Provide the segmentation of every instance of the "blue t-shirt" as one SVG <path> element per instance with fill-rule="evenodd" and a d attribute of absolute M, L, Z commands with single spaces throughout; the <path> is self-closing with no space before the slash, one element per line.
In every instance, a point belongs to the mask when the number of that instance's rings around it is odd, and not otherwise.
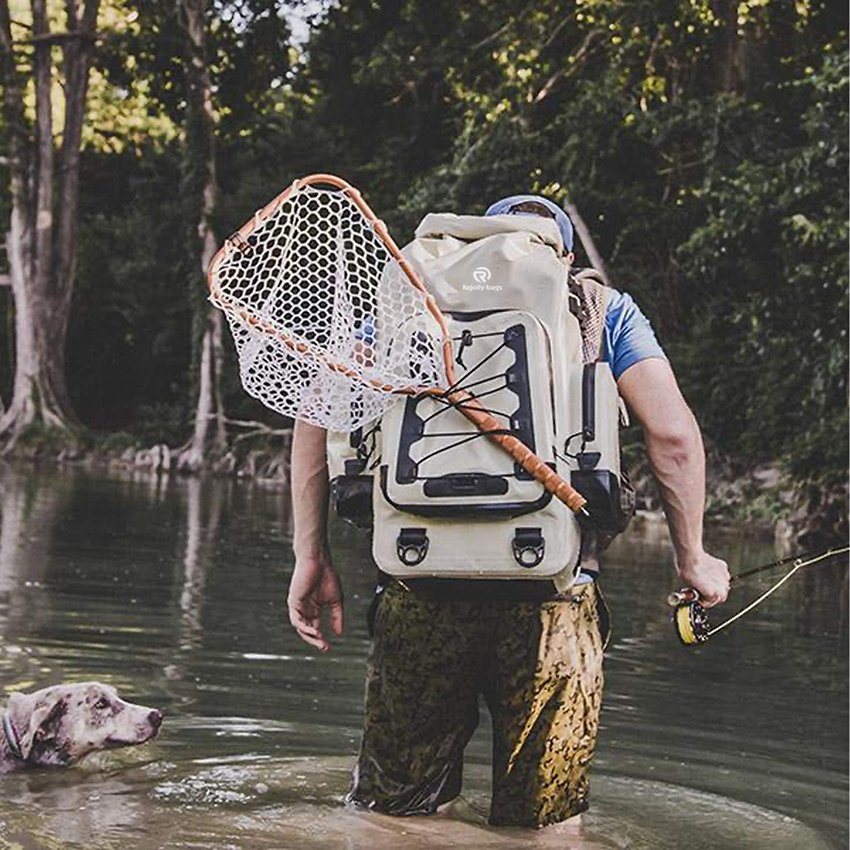
<path fill-rule="evenodd" d="M 667 359 L 655 336 L 652 326 L 630 295 L 612 289 L 606 311 L 603 347 L 603 359 L 610 364 L 615 380 L 619 378 L 628 368 L 638 362 L 652 357 Z"/>

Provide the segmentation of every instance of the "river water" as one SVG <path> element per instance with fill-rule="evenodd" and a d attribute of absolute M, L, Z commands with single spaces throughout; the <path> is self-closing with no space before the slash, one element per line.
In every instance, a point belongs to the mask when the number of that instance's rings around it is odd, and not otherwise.
<path fill-rule="evenodd" d="M 469 746 L 463 796 L 450 814 L 433 818 L 393 819 L 350 811 L 342 803 L 359 735 L 363 679 L 368 643 L 364 619 L 373 581 L 365 542 L 356 530 L 336 525 L 332 538 L 347 597 L 347 629 L 328 655 L 318 655 L 295 637 L 285 622 L 285 593 L 291 565 L 287 494 L 253 483 L 152 478 L 100 478 L 82 472 L 61 474 L 0 471 L 0 682 L 3 695 L 65 681 L 97 679 L 115 685 L 126 699 L 160 707 L 167 716 L 158 739 L 141 747 L 93 755 L 76 768 L 17 772 L 0 777 L 0 847 L 19 848 L 430 848 L 463 847 L 685 848 L 700 850 L 719 848 L 844 848 L 848 839 L 848 767 L 847 572 L 843 566 L 815 567 L 791 581 L 752 615 L 698 649 L 681 648 L 673 636 L 664 597 L 674 585 L 664 530 L 647 523 L 616 542 L 607 559 L 603 585 L 613 616 L 600 744 L 591 777 L 591 808 L 575 833 L 487 828 L 489 733 L 485 719 Z M 714 534 L 712 547 L 739 569 L 776 557 L 768 541 Z M 759 580 L 735 591 L 728 612 L 769 586 Z"/>

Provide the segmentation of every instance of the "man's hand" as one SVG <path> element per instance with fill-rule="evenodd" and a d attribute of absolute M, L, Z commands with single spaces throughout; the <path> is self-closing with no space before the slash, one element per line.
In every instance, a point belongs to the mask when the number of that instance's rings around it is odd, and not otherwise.
<path fill-rule="evenodd" d="M 324 607 L 328 606 L 331 629 L 335 635 L 341 635 L 343 630 L 343 600 L 339 581 L 326 552 L 318 555 L 297 558 L 289 589 L 287 602 L 290 622 L 304 641 L 326 653 L 330 647 L 321 630 L 321 612 Z"/>
<path fill-rule="evenodd" d="M 677 570 L 680 577 L 686 585 L 693 588 L 699 593 L 701 603 L 706 609 L 726 600 L 730 585 L 730 575 L 726 562 L 703 551 L 693 559 L 677 564 Z"/>

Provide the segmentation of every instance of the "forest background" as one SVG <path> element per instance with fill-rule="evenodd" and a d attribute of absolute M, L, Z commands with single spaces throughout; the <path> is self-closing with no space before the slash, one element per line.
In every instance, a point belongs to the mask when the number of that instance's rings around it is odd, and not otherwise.
<path fill-rule="evenodd" d="M 299 175 L 331 170 L 358 186 L 401 244 L 428 210 L 480 213 L 499 196 L 530 191 L 573 204 L 587 225 L 613 285 L 632 294 L 652 320 L 706 436 L 715 471 L 712 496 L 716 510 L 737 500 L 739 513 L 771 521 L 790 512 L 840 526 L 846 517 L 848 325 L 848 7 L 844 0 L 498 0 L 343 0 L 339 2 L 260 0 L 0 0 L 1 119 L 0 218 L 7 235 L 0 268 L 0 449 L 8 456 L 78 456 L 161 445 L 158 463 L 185 469 L 243 469 L 284 450 L 286 424 L 242 393 L 228 334 L 206 300 L 202 270 L 220 241 Z"/>

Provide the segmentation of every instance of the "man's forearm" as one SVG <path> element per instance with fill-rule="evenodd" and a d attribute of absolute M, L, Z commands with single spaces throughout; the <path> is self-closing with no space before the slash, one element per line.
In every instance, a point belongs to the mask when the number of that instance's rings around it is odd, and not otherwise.
<path fill-rule="evenodd" d="M 294 532 L 293 548 L 297 558 L 313 556 L 327 549 L 327 529 L 328 490 L 326 430 L 297 420 L 294 430 L 292 449 L 291 484 Z"/>
<path fill-rule="evenodd" d="M 635 364 L 622 375 L 618 383 L 621 394 L 643 427 L 648 458 L 658 484 L 678 565 L 682 569 L 703 554 L 702 530 L 705 501 L 705 460 L 702 440 L 697 422 L 682 396 L 669 363 L 661 359 L 651 358 Z"/>
<path fill-rule="evenodd" d="M 617 380 L 620 392 L 644 429 L 648 458 L 659 487 L 675 552 L 677 569 L 681 578 L 698 591 L 704 605 L 709 606 L 726 600 L 729 588 L 729 572 L 726 562 L 705 552 L 703 546 L 703 515 L 705 500 L 705 460 L 703 444 L 697 423 L 680 392 L 673 373 L 667 361 L 657 358 L 648 358 L 629 367 Z"/>
<path fill-rule="evenodd" d="M 683 567 L 703 554 L 703 516 L 705 505 L 705 460 L 703 444 L 698 426 L 692 414 L 681 418 L 678 428 L 658 433 L 646 431 L 646 445 L 649 462 L 657 482 L 666 516 L 678 566 Z"/>

